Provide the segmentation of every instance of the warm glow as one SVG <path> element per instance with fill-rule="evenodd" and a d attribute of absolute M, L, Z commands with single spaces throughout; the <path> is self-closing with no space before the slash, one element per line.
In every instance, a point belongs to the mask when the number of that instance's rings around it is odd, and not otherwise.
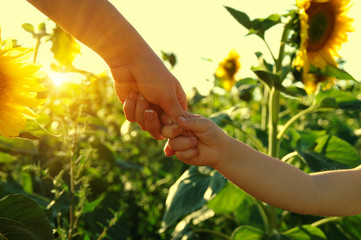
<path fill-rule="evenodd" d="M 81 74 L 73 73 L 62 73 L 58 72 L 50 71 L 48 75 L 53 82 L 56 87 L 58 87 L 62 85 L 65 82 L 78 83 L 79 85 L 84 78 Z"/>
<path fill-rule="evenodd" d="M 178 58 L 178 63 L 172 72 L 179 80 L 187 92 L 194 86 L 198 87 L 204 95 L 212 85 L 211 81 L 205 81 L 212 78 L 218 63 L 234 47 L 242 57 L 242 69 L 239 77 L 248 77 L 254 74 L 249 70 L 251 66 L 259 64 L 253 52 L 259 51 L 266 54 L 267 50 L 262 41 L 253 36 L 244 37 L 248 32 L 233 19 L 222 6 L 229 6 L 247 12 L 252 18 L 259 17 L 265 17 L 272 13 L 285 13 L 285 9 L 294 8 L 295 1 L 282 0 L 274 1 L 267 1 L 261 0 L 249 1 L 245 5 L 243 1 L 218 0 L 212 1 L 201 0 L 197 1 L 181 1 L 177 2 L 164 0 L 154 1 L 126 1 L 110 0 L 132 24 L 145 39 L 158 55 L 160 50 L 174 52 Z M 21 28 L 21 24 L 28 22 L 36 26 L 48 18 L 26 1 L 13 0 L 11 1 L 3 1 L 0 8 L 0 19 L 4 40 L 8 37 L 15 38 L 25 47 L 34 47 L 36 43 L 30 34 Z M 356 77 L 361 76 L 361 70 L 358 59 L 361 48 L 359 43 L 361 38 L 361 21 L 358 15 L 361 10 L 361 1 L 355 1 L 348 16 L 355 19 L 353 26 L 357 31 L 350 34 L 348 44 L 343 47 L 339 54 L 348 61 L 344 67 Z M 82 46 L 80 55 L 76 57 L 74 64 L 77 68 L 93 72 L 102 72 L 106 66 L 98 56 L 89 58 L 96 55 Z M 37 61 L 45 66 L 50 64 L 53 56 L 47 49 L 51 47 L 49 42 L 43 42 Z M 272 49 L 278 49 L 280 33 L 275 32 L 266 36 Z M 208 11 L 202 11 L 206 3 Z M 184 12 L 187 12 L 187 17 L 184 17 Z M 139 2 L 143 7 L 139 9 Z M 212 60 L 207 62 L 204 58 Z"/>

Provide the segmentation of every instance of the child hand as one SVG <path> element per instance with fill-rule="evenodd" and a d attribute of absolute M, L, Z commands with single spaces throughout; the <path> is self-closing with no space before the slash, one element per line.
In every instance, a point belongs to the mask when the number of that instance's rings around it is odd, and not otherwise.
<path fill-rule="evenodd" d="M 178 159 L 190 165 L 215 167 L 220 164 L 222 158 L 223 152 L 229 138 L 216 124 L 209 119 L 200 116 L 192 115 L 188 118 L 179 117 L 177 120 L 178 125 L 176 124 L 163 126 L 161 132 L 162 136 L 170 139 L 165 147 L 165 154 L 168 156 L 175 155 Z M 194 136 L 188 135 L 190 130 Z M 180 134 L 187 132 L 186 136 Z"/>

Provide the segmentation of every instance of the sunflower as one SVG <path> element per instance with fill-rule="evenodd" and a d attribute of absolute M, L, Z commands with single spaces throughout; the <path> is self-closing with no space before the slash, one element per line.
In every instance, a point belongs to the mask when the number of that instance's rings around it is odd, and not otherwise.
<path fill-rule="evenodd" d="M 10 138 L 17 137 L 22 129 L 24 129 L 26 125 L 26 118 L 37 118 L 36 114 L 29 108 L 38 107 L 44 100 L 37 98 L 37 93 L 45 90 L 39 81 L 40 79 L 44 77 L 44 73 L 40 71 L 40 65 L 27 62 L 31 57 L 33 50 L 31 49 L 20 47 L 14 47 L 11 39 L 2 42 L 0 38 L 0 135 Z"/>
<path fill-rule="evenodd" d="M 241 66 L 239 59 L 240 57 L 238 53 L 233 49 L 234 50 L 231 50 L 227 58 L 226 58 L 221 62 L 219 64 L 215 74 L 217 78 L 221 79 L 222 83 L 223 86 L 226 91 L 230 91 L 233 86 L 235 83 L 235 74 L 237 73 Z"/>
<path fill-rule="evenodd" d="M 303 69 L 304 82 L 305 81 L 311 65 L 322 69 L 328 65 L 337 66 L 336 58 L 340 57 L 338 53 L 342 44 L 348 41 L 347 33 L 354 31 L 353 27 L 351 25 L 354 20 L 346 16 L 350 7 L 350 0 L 297 0 L 297 6 L 299 10 L 300 25 L 301 29 L 300 35 L 301 43 L 293 65 L 299 70 Z"/>

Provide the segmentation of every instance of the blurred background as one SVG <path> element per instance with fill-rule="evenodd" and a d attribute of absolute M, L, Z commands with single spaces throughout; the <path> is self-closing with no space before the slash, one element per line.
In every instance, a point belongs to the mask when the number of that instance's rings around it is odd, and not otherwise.
<path fill-rule="evenodd" d="M 213 78 L 213 73 L 218 63 L 223 60 L 231 49 L 236 49 L 240 55 L 242 68 L 240 72 L 240 77 L 255 76 L 249 69 L 258 62 L 253 52 L 260 51 L 267 57 L 268 52 L 262 41 L 255 36 L 245 37 L 247 30 L 240 26 L 226 10 L 223 6 L 229 6 L 247 13 L 252 18 L 264 18 L 273 13 L 283 14 L 288 10 L 294 8 L 295 1 L 281 0 L 274 1 L 256 0 L 251 1 L 241 0 L 217 0 L 211 1 L 203 0 L 193 1 L 189 0 L 177 1 L 159 0 L 155 1 L 143 0 L 124 1 L 118 0 L 110 0 L 138 31 L 160 57 L 161 51 L 174 53 L 177 57 L 177 67 L 172 70 L 174 74 L 179 80 L 187 93 L 195 86 L 201 93 L 206 94 L 212 86 L 211 82 L 206 80 Z M 44 15 L 26 1 L 22 0 L 14 0 L 10 1 L 1 0 L 0 15 L 0 23 L 2 30 L 2 38 L 18 38 L 19 43 L 27 47 L 32 47 L 35 43 L 34 39 L 20 27 L 23 23 L 28 22 L 35 25 L 47 19 Z M 361 52 L 361 19 L 356 17 L 361 11 L 361 3 L 353 0 L 353 4 L 348 15 L 355 19 L 353 25 L 356 31 L 349 35 L 349 42 L 343 46 L 339 54 L 347 61 L 344 68 L 357 79 L 361 79 L 361 70 L 358 57 Z M 82 46 L 82 54 L 76 58 L 74 64 L 77 68 L 99 72 L 103 71 L 108 68 L 99 57 L 86 47 Z M 267 32 L 266 38 L 272 49 L 276 52 L 279 42 L 281 25 Z M 50 51 L 46 51 L 43 45 L 43 50 L 39 55 L 39 60 L 45 67 L 49 66 L 51 55 Z"/>

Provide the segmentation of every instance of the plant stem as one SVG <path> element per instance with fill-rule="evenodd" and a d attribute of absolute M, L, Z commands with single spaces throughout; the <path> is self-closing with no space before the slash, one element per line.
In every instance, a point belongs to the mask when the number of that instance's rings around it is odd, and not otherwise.
<path fill-rule="evenodd" d="M 340 217 L 327 217 L 315 222 L 312 224 L 311 225 L 311 226 L 316 227 L 318 227 L 324 224 L 331 222 L 337 221 L 341 219 Z"/>
<path fill-rule="evenodd" d="M 272 58 L 276 64 L 277 61 L 276 58 L 275 58 L 273 53 L 269 45 L 265 39 L 263 37 L 262 39 L 264 42 L 272 57 Z"/>
<path fill-rule="evenodd" d="M 41 42 L 41 36 L 40 36 L 36 38 L 38 39 L 37 40 L 36 45 L 34 50 L 34 54 L 33 63 L 36 63 L 37 58 Z"/>
<path fill-rule="evenodd" d="M 274 85 L 271 89 L 269 93 L 268 122 L 268 155 L 273 157 L 278 158 L 279 147 L 277 135 L 278 131 L 278 126 L 280 107 L 280 91 L 276 87 L 277 83 L 274 83 Z M 289 33 L 289 28 L 290 22 L 284 28 L 282 35 L 279 52 L 278 59 L 275 61 L 276 65 L 273 71 L 274 74 L 278 75 L 282 69 L 282 65 L 285 53 L 285 49 L 286 43 Z M 276 208 L 270 205 L 269 212 L 269 228 L 268 232 L 270 234 L 280 226 L 280 223 L 278 223 L 277 216 Z M 276 81 L 280 81 L 279 77 Z M 278 83 L 281 84 L 281 82 Z"/>
<path fill-rule="evenodd" d="M 296 156 L 299 154 L 297 153 L 299 152 L 295 151 L 293 152 L 292 152 L 284 156 L 281 160 L 281 161 L 285 162 L 291 158 Z"/>
<path fill-rule="evenodd" d="M 268 100 L 269 93 L 269 89 L 268 87 L 264 85 L 263 88 L 263 93 L 262 106 L 261 118 L 262 116 L 261 123 L 261 130 L 266 131 L 267 127 L 267 116 L 268 110 L 267 105 L 269 98 Z"/>
<path fill-rule="evenodd" d="M 198 233 L 208 233 L 219 237 L 226 240 L 230 240 L 231 239 L 230 236 L 227 235 L 210 229 L 194 229 L 193 232 Z"/>
<path fill-rule="evenodd" d="M 269 156 L 276 157 L 277 159 L 278 155 L 278 149 L 277 145 L 278 145 L 277 133 L 279 114 L 279 107 L 280 91 L 274 87 L 271 90 L 269 98 L 269 113 L 268 111 L 269 116 L 268 121 L 268 127 L 269 127 L 268 131 L 269 135 L 268 152 Z"/>
<path fill-rule="evenodd" d="M 313 112 L 311 111 L 315 111 L 314 105 L 311 105 L 310 107 L 300 112 L 294 116 L 283 126 L 282 130 L 278 133 L 277 138 L 279 140 L 281 139 L 288 128 L 297 120 L 301 117 L 307 114 Z"/>

